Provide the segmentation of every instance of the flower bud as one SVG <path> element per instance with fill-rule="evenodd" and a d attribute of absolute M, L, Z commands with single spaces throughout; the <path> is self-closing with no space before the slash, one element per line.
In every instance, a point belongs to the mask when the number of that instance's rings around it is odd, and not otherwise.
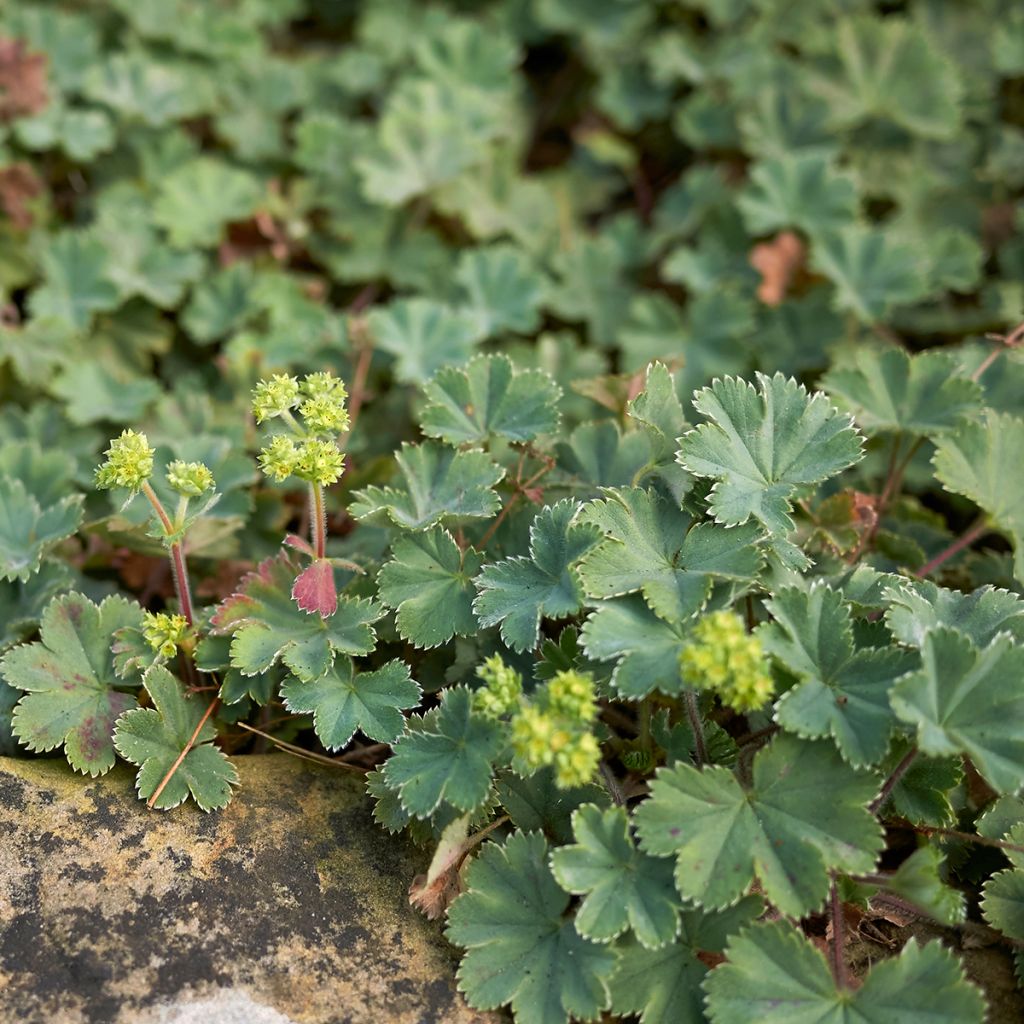
<path fill-rule="evenodd" d="M 95 479 L 97 487 L 104 489 L 122 487 L 137 492 L 151 475 L 153 470 L 155 449 L 150 447 L 146 435 L 130 430 L 124 430 L 119 438 L 112 439 L 109 448 L 105 451 L 106 459 L 96 470 Z"/>
<path fill-rule="evenodd" d="M 180 495 L 187 497 L 197 497 L 214 486 L 214 479 L 212 473 L 206 465 L 200 462 L 185 462 L 181 460 L 175 460 L 168 465 L 166 476 L 169 485 Z"/>

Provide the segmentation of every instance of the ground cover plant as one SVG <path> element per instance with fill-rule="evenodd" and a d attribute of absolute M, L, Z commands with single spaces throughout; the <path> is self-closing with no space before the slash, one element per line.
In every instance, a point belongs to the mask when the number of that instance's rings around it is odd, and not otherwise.
<path fill-rule="evenodd" d="M 508 0 L 475 4 L 96 0 L 0 5 L 0 752 L 19 757 L 59 750 L 83 776 L 133 764 L 140 797 L 157 810 L 191 801 L 210 812 L 237 798 L 238 760 L 271 747 L 365 774 L 379 824 L 423 844 L 433 861 L 410 895 L 463 952 L 459 984 L 472 1007 L 509 1007 L 519 1024 L 639 1018 L 645 1024 L 843 1021 L 962 1024 L 984 1020 L 987 1002 L 955 955 L 966 937 L 1004 949 L 1024 972 L 1024 355 L 1024 16 L 1013 2 Z M 941 939 L 877 942 L 869 964 L 848 957 L 850 943 L 919 918 L 938 923 Z"/>

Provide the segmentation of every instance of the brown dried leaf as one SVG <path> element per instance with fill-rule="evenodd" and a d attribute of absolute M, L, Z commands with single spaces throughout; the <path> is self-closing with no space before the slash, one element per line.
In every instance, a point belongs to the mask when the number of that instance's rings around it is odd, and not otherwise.
<path fill-rule="evenodd" d="M 33 213 L 30 207 L 31 201 L 42 195 L 44 190 L 42 182 L 27 163 L 18 163 L 0 169 L 0 209 L 18 231 L 25 231 L 32 227 Z"/>
<path fill-rule="evenodd" d="M 29 53 L 24 42 L 17 39 L 0 37 L 0 121 L 9 121 L 19 117 L 35 114 L 45 108 L 48 102 L 46 55 Z"/>
<path fill-rule="evenodd" d="M 784 300 L 796 274 L 803 268 L 806 257 L 806 247 L 801 239 L 793 231 L 783 231 L 770 241 L 756 245 L 751 251 L 749 258 L 750 265 L 761 274 L 762 280 L 757 290 L 757 296 L 765 305 L 776 306 Z"/>

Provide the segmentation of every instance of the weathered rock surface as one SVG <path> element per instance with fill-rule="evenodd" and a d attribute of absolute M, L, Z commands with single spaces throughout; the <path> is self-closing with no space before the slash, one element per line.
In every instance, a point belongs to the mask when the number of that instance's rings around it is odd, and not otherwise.
<path fill-rule="evenodd" d="M 150 812 L 135 796 L 131 773 L 120 768 L 99 780 L 82 779 L 58 761 L 0 759 L 0 1021 L 25 1024 L 473 1024 L 495 1019 L 466 1009 L 455 989 L 453 956 L 438 929 L 409 909 L 404 894 L 412 875 L 425 869 L 425 856 L 382 832 L 373 822 L 360 777 L 316 767 L 284 755 L 238 758 L 243 786 L 227 810 L 206 816 L 190 804 L 169 812 Z"/>

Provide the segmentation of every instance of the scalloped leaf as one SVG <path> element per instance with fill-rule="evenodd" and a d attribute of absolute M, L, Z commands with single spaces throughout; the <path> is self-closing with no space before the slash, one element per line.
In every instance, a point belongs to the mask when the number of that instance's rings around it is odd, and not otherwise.
<path fill-rule="evenodd" d="M 607 980 L 615 961 L 612 950 L 581 937 L 566 912 L 571 898 L 557 886 L 547 864 L 548 846 L 542 834 L 515 833 L 502 845 L 488 842 L 465 874 L 466 891 L 450 907 L 446 935 L 451 942 L 467 949 L 458 972 L 459 984 L 471 1006 L 487 1010 L 509 1004 L 518 1024 L 568 1024 L 570 1017 L 592 1021 L 610 1004 Z"/>
<path fill-rule="evenodd" d="M 594 598 L 607 598 L 640 591 L 654 612 L 669 622 L 683 620 L 700 611 L 708 600 L 714 580 L 751 581 L 759 574 L 763 560 L 757 544 L 761 532 L 755 524 L 729 529 L 709 523 L 693 524 L 693 518 L 654 491 L 635 487 L 604 490 L 605 498 L 585 505 L 578 515 L 578 522 L 596 526 L 607 538 L 585 556 L 578 567 L 585 592 Z"/>
<path fill-rule="evenodd" d="M 144 684 L 154 707 L 137 708 L 121 715 L 116 724 L 113 742 L 120 756 L 139 767 L 135 785 L 141 799 L 149 800 L 190 742 L 207 708 L 199 695 L 187 695 L 182 685 L 164 666 L 153 666 L 145 675 Z M 215 745 L 216 729 L 208 719 L 197 734 L 190 748 L 152 806 L 166 810 L 180 805 L 191 795 L 201 810 L 208 811 L 226 806 L 239 779 L 237 769 Z"/>
<path fill-rule="evenodd" d="M 43 509 L 21 481 L 0 473 L 0 580 L 27 582 L 32 575 L 39 570 L 44 555 L 57 543 L 73 534 L 82 522 L 82 495 L 71 495 Z"/>
<path fill-rule="evenodd" d="M 350 512 L 354 517 L 376 523 L 389 522 L 409 530 L 424 530 L 443 522 L 455 522 L 468 518 L 484 518 L 493 515 L 501 505 L 500 498 L 492 488 L 504 477 L 504 470 L 480 450 L 458 451 L 433 441 L 416 445 L 404 443 L 395 458 L 406 485 L 405 491 L 390 487 L 369 486 L 355 493 Z"/>
<path fill-rule="evenodd" d="M 719 914 L 685 909 L 680 916 L 680 936 L 676 941 L 655 950 L 647 949 L 631 936 L 616 943 L 616 969 L 610 981 L 613 1012 L 619 1014 L 639 1014 L 640 1024 L 705 1024 L 704 997 L 700 987 L 709 970 L 701 956 L 720 953 L 724 949 L 728 936 L 750 923 L 763 912 L 763 900 L 757 896 L 748 896 Z"/>
<path fill-rule="evenodd" d="M 281 687 L 281 696 L 289 711 L 313 714 L 314 730 L 326 749 L 333 751 L 345 748 L 357 730 L 376 742 L 391 743 L 402 733 L 405 721 L 401 711 L 416 707 L 420 699 L 420 688 L 410 675 L 409 667 L 401 660 L 394 660 L 374 671 L 357 673 L 352 658 L 342 657 L 320 678 L 306 682 L 291 678 Z"/>
<path fill-rule="evenodd" d="M 471 359 L 475 346 L 484 338 L 478 320 L 470 310 L 454 308 L 432 299 L 415 297 L 395 300 L 385 306 L 372 309 L 367 316 L 367 327 L 377 347 L 395 357 L 394 375 L 401 382 L 424 384 L 443 368 L 462 365 Z"/>
<path fill-rule="evenodd" d="M 1024 870 L 1016 869 L 1007 869 L 993 875 L 986 883 L 983 889 L 982 912 L 989 924 L 1016 942 L 1024 942 Z"/>
<path fill-rule="evenodd" d="M 951 926 L 962 922 L 966 916 L 966 901 L 963 893 L 944 883 L 941 874 L 943 866 L 943 856 L 935 846 L 925 846 L 913 852 L 886 881 L 885 889 L 905 899 L 931 918 Z"/>
<path fill-rule="evenodd" d="M 376 637 L 371 624 L 381 618 L 385 610 L 371 600 L 343 596 L 339 598 L 338 610 L 327 618 L 303 612 L 292 598 L 292 590 L 298 571 L 286 553 L 266 560 L 243 580 L 239 590 L 220 605 L 211 622 L 211 629 L 218 634 L 231 634 L 231 664 L 245 676 L 262 674 L 279 660 L 300 680 L 309 681 L 322 676 L 331 667 L 336 654 L 363 655 L 373 650 Z"/>
<path fill-rule="evenodd" d="M 766 896 L 783 914 L 800 917 L 820 907 L 829 890 L 829 868 L 853 873 L 872 871 L 883 844 L 882 830 L 867 806 L 877 789 L 877 780 L 846 765 L 830 743 L 804 741 L 784 734 L 754 755 L 752 788 L 745 791 L 730 770 L 715 766 L 700 770 L 682 762 L 657 772 L 649 797 L 633 815 L 643 850 L 655 856 L 676 856 L 676 886 L 683 897 L 709 909 L 724 908 L 743 895 L 757 875 Z"/>
<path fill-rule="evenodd" d="M 401 636 L 420 648 L 431 648 L 446 642 L 453 636 L 471 636 L 478 628 L 473 611 L 473 579 L 480 567 L 482 557 L 471 548 L 461 551 L 450 533 L 442 528 L 436 527 L 428 531 L 404 537 L 396 542 L 392 551 L 393 559 L 383 566 L 378 576 L 379 598 L 383 604 L 396 610 L 396 625 Z"/>
<path fill-rule="evenodd" d="M 775 718 L 783 728 L 807 738 L 833 737 L 843 757 L 856 767 L 873 764 L 885 757 L 895 720 L 889 704 L 889 694 L 894 681 L 917 666 L 917 658 L 911 653 L 894 647 L 855 649 L 851 611 L 838 592 L 818 582 L 808 590 L 792 587 L 779 589 L 765 604 L 776 621 L 757 630 L 765 649 L 803 681 L 785 693 L 776 705 Z"/>
<path fill-rule="evenodd" d="M 448 367 L 441 369 L 423 388 L 429 403 L 419 419 L 424 433 L 452 444 L 481 443 L 494 435 L 516 442 L 524 442 L 557 429 L 560 417 L 557 409 L 562 390 L 544 370 L 519 370 L 506 355 L 489 355 L 475 358 L 463 369 Z"/>
<path fill-rule="evenodd" d="M 824 481 L 857 462 L 862 457 L 862 442 L 850 420 L 836 409 L 820 391 L 809 396 L 804 387 L 780 374 L 770 377 L 758 373 L 756 386 L 734 377 L 720 378 L 694 395 L 694 407 L 710 420 L 681 437 L 677 461 L 693 474 L 715 480 L 708 506 L 717 522 L 734 527 L 754 519 L 771 533 L 785 535 L 795 527 L 790 513 L 792 500 L 801 488 Z"/>
<path fill-rule="evenodd" d="M 648 856 L 637 849 L 631 836 L 627 814 L 622 807 L 601 808 L 591 803 L 577 809 L 571 816 L 576 843 L 562 846 L 552 852 L 550 862 L 553 874 L 560 887 L 569 893 L 584 897 L 575 917 L 576 930 L 582 937 L 599 942 L 608 942 L 630 929 L 644 947 L 655 949 L 673 941 L 678 929 L 678 897 L 675 890 L 671 862 Z"/>
<path fill-rule="evenodd" d="M 884 350 L 862 349 L 858 351 L 855 366 L 832 369 L 822 380 L 822 385 L 855 419 L 868 434 L 891 432 L 930 436 L 952 430 L 964 419 L 980 411 L 983 395 L 980 384 L 957 374 L 958 364 L 954 357 L 942 352 L 927 352 L 911 355 L 899 347 Z"/>
<path fill-rule="evenodd" d="M 1024 463 L 1024 419 L 986 409 L 982 421 L 963 424 L 957 431 L 940 438 L 933 460 L 936 476 L 947 490 L 966 496 L 987 513 L 994 526 L 1010 538 L 1014 547 L 1014 576 L 1024 582 L 1024 476 L 1019 469 Z"/>
<path fill-rule="evenodd" d="M 1024 599 L 1009 591 L 984 585 L 968 594 L 940 587 L 930 581 L 916 580 L 902 580 L 900 585 L 887 588 L 884 593 L 889 606 L 885 614 L 886 624 L 897 641 L 920 649 L 930 629 L 948 627 L 958 630 L 980 647 L 987 646 L 1000 631 L 1010 633 L 1017 642 L 1024 642 Z"/>
<path fill-rule="evenodd" d="M 504 730 L 499 723 L 472 713 L 471 693 L 465 687 L 457 686 L 444 691 L 438 715 L 429 725 L 407 731 L 394 745 L 394 753 L 383 768 L 383 777 L 391 788 L 398 790 L 403 807 L 417 818 L 429 817 L 443 801 L 462 811 L 472 811 L 486 800 L 491 789 L 493 765 L 505 742 Z"/>
<path fill-rule="evenodd" d="M 514 246 L 503 243 L 487 247 L 465 250 L 459 258 L 454 277 L 465 296 L 465 303 L 478 319 L 483 337 L 494 337 L 507 330 L 530 335 L 541 325 L 539 308 L 544 294 L 545 279 L 532 265 L 524 252 Z"/>
<path fill-rule="evenodd" d="M 837 1024 L 854 1020 L 862 1024 L 983 1024 L 986 1016 L 985 1002 L 979 990 L 968 982 L 956 957 L 937 941 L 922 946 L 911 940 L 898 956 L 873 966 L 857 990 L 839 990 L 822 953 L 788 921 L 756 923 L 732 938 L 726 949 L 727 962 L 712 972 L 704 983 L 710 1024 L 749 1024 L 753 1019 L 768 1024 Z"/>
<path fill-rule="evenodd" d="M 108 772 L 116 762 L 112 737 L 116 717 L 137 704 L 134 695 L 116 690 L 122 684 L 115 673 L 109 640 L 117 629 L 141 624 L 142 612 L 137 604 L 113 595 L 97 606 L 81 593 L 71 593 L 52 600 L 43 613 L 40 629 L 41 641 L 10 649 L 0 662 L 0 672 L 11 686 L 27 692 L 15 707 L 12 722 L 13 734 L 31 751 L 46 752 L 62 745 L 69 764 L 77 771 L 94 777 Z"/>
<path fill-rule="evenodd" d="M 919 748 L 934 757 L 961 753 L 969 757 L 979 772 L 998 793 L 1014 793 L 1024 785 L 1024 737 L 1018 724 L 1024 720 L 1024 692 L 1018 682 L 1024 677 L 1024 647 L 1015 645 L 1008 633 L 999 634 L 987 647 L 979 648 L 963 634 L 947 627 L 939 627 L 926 634 L 922 648 L 922 668 L 896 683 L 891 694 L 891 704 L 898 717 L 916 727 Z"/>
<path fill-rule="evenodd" d="M 51 318 L 78 331 L 87 329 L 95 313 L 112 310 L 120 304 L 120 294 L 116 285 L 109 279 L 107 249 L 99 239 L 87 232 L 66 230 L 49 238 L 40 256 L 45 283 L 34 289 L 29 301 L 32 313 L 37 317 Z"/>
<path fill-rule="evenodd" d="M 632 595 L 619 599 L 599 603 L 583 626 L 581 638 L 587 657 L 598 661 L 617 660 L 610 682 L 621 697 L 628 700 L 639 700 L 655 690 L 670 696 L 679 694 L 683 688 L 679 660 L 686 643 L 686 630 L 681 624 L 665 620 L 654 613 L 640 595 Z"/>
<path fill-rule="evenodd" d="M 572 499 L 564 499 L 554 505 L 545 507 L 536 516 L 530 529 L 530 557 L 517 556 L 484 566 L 476 582 L 479 594 L 472 606 L 482 626 L 490 626 L 500 623 L 502 637 L 507 645 L 518 651 L 532 650 L 538 644 L 541 617 L 563 618 L 579 611 L 583 595 L 575 563 L 600 540 L 600 531 L 589 525 L 572 522 L 579 507 Z"/>

